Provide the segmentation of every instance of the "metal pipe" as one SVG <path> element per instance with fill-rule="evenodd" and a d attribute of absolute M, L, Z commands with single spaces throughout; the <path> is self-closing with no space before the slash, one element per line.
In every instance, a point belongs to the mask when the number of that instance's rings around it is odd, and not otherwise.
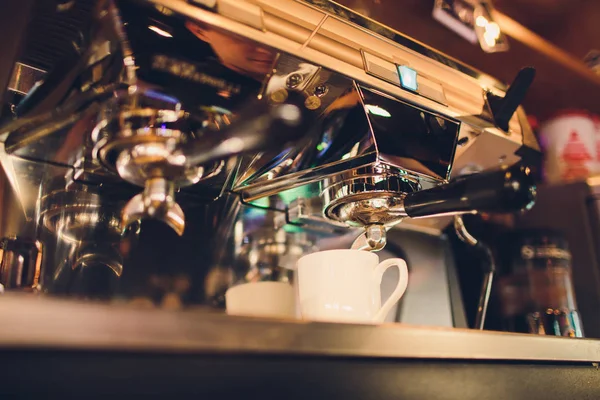
<path fill-rule="evenodd" d="M 491 295 L 492 286 L 494 278 L 495 272 L 495 266 L 492 255 L 490 249 L 486 246 L 480 245 L 480 248 L 484 249 L 488 253 L 489 265 L 489 269 L 486 273 L 483 281 L 479 298 L 478 306 L 474 325 L 476 329 L 480 330 L 484 329 L 486 315 Z"/>
<path fill-rule="evenodd" d="M 485 274 L 480 293 L 475 320 L 474 325 L 474 329 L 483 330 L 484 328 L 487 311 L 491 294 L 492 286 L 496 269 L 493 255 L 490 248 L 482 242 L 470 234 L 467 229 L 461 215 L 454 216 L 454 227 L 458 237 L 461 241 L 483 252 L 488 261 L 488 269 Z"/>

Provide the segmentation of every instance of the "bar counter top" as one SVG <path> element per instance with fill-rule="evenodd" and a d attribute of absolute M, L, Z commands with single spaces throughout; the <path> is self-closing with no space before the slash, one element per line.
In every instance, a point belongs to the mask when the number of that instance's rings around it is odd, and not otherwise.
<path fill-rule="evenodd" d="M 189 309 L 179 311 L 134 308 L 130 306 L 72 301 L 39 296 L 5 294 L 0 297 L 0 349 L 37 349 L 125 351 L 163 353 L 185 353 L 270 354 L 339 357 L 471 360 L 505 360 L 592 363 L 600 362 L 600 340 L 548 337 L 485 331 L 410 326 L 402 324 L 362 325 L 308 322 L 226 316 L 220 311 L 207 308 Z"/>

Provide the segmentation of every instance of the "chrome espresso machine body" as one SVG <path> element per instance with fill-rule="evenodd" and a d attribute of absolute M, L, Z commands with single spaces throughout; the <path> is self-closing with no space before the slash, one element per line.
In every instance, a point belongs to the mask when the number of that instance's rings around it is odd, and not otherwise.
<path fill-rule="evenodd" d="M 300 255 L 313 250 L 319 238 L 336 236 L 354 229 L 361 247 L 379 251 L 386 243 L 386 231 L 399 222 L 417 227 L 428 226 L 418 218 L 482 211 L 515 211 L 532 205 L 534 190 L 527 168 L 518 163 L 539 149 L 519 104 L 533 77 L 533 69 L 523 69 L 510 87 L 330 1 L 266 1 L 98 0 L 94 5 L 93 22 L 83 36 L 78 56 L 49 72 L 14 109 L 15 119 L 0 128 L 3 149 L 0 160 L 15 199 L 10 222 L 1 233 L 21 245 L 30 256 L 2 261 L 5 290 L 28 288 L 59 295 L 109 299 L 143 299 L 165 304 L 220 302 L 225 289 L 238 280 L 289 279 L 288 271 Z"/>

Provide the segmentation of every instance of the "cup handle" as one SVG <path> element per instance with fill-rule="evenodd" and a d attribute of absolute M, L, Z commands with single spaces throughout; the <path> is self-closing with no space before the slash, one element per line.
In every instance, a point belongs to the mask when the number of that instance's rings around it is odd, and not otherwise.
<path fill-rule="evenodd" d="M 385 260 L 377 265 L 374 270 L 374 283 L 378 288 L 381 284 L 383 275 L 386 270 L 395 265 L 399 271 L 399 279 L 396 287 L 392 293 L 372 319 L 373 322 L 383 322 L 385 318 L 393 306 L 396 304 L 406 291 L 408 283 L 408 270 L 406 262 L 402 259 L 398 258 L 394 258 Z"/>

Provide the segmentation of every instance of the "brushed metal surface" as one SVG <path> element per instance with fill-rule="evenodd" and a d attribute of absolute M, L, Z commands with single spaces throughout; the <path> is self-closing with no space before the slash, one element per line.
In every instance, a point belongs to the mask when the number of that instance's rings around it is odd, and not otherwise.
<path fill-rule="evenodd" d="M 586 362 L 600 362 L 600 341 L 595 340 L 532 336 L 516 334 L 441 328 L 425 328 L 400 324 L 362 325 L 315 323 L 233 317 L 205 309 L 178 311 L 136 309 L 121 305 L 95 304 L 12 294 L 0 297 L 0 349 L 36 349 L 101 350 L 190 353 L 263 354 L 430 359 L 519 360 Z"/>

